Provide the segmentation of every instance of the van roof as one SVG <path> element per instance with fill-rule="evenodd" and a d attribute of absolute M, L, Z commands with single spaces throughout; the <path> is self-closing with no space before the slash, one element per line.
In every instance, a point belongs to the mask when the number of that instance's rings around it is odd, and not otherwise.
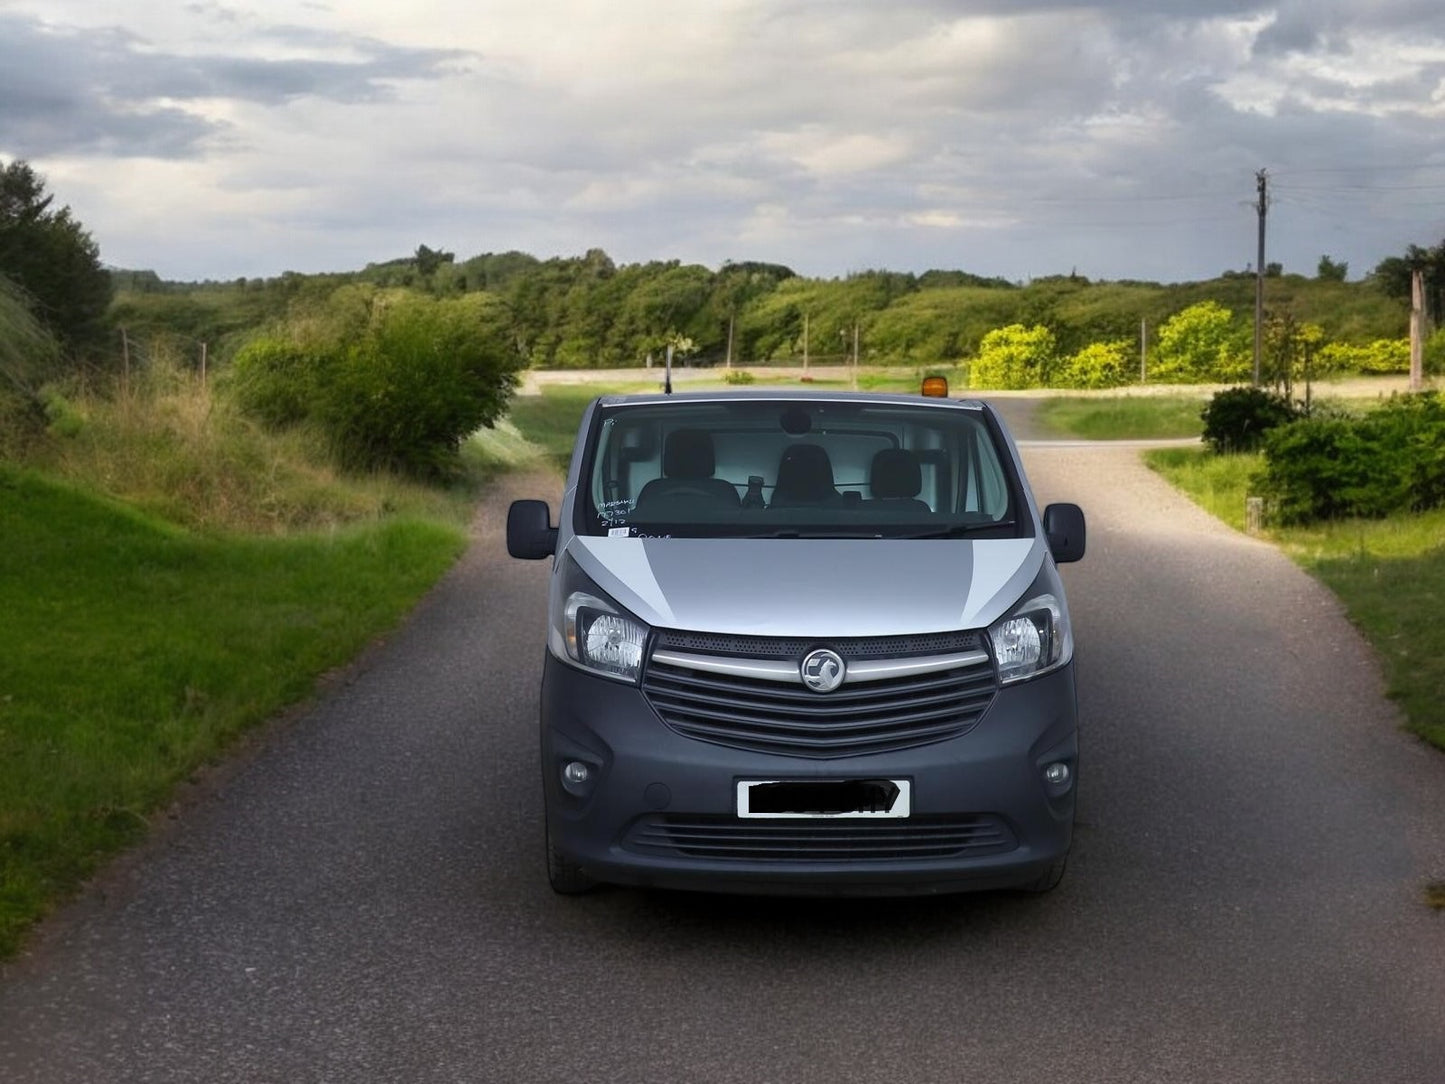
<path fill-rule="evenodd" d="M 973 399 L 950 399 L 913 394 L 778 388 L 746 388 L 664 393 L 607 394 L 599 397 L 599 402 L 608 406 L 640 404 L 646 403 L 655 405 L 666 401 L 689 402 L 712 402 L 729 400 L 839 402 L 914 406 L 923 409 L 961 409 L 979 412 L 992 410 L 984 401 Z"/>

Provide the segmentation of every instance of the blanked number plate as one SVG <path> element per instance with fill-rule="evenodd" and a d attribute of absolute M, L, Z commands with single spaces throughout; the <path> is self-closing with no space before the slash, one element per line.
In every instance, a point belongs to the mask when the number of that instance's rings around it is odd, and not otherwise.
<path fill-rule="evenodd" d="M 911 813 L 911 781 L 906 779 L 862 779 L 858 780 L 758 780 L 737 782 L 737 815 L 741 818 L 757 819 L 762 818 L 824 819 L 843 818 L 906 819 Z"/>

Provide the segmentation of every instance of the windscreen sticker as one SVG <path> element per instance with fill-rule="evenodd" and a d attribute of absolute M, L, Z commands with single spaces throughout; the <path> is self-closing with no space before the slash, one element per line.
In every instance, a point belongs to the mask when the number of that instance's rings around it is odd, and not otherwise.
<path fill-rule="evenodd" d="M 608 500 L 600 503 L 598 507 L 599 517 L 604 524 L 610 527 L 616 524 L 624 522 L 634 510 L 636 502 L 635 498 L 625 498 Z"/>
<path fill-rule="evenodd" d="M 630 537 L 632 528 L 624 526 L 615 526 L 608 528 L 607 534 L 609 538 L 620 538 Z"/>

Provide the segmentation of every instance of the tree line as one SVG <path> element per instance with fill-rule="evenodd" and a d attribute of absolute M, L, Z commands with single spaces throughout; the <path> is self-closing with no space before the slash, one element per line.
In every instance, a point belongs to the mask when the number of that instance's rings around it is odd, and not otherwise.
<path fill-rule="evenodd" d="M 600 248 L 577 256 L 542 259 L 520 252 L 485 253 L 465 260 L 423 243 L 412 254 L 350 272 L 194 283 L 163 282 L 153 271 L 104 269 L 95 243 L 67 207 L 56 208 L 39 175 L 23 161 L 0 168 L 0 274 L 68 357 L 114 364 L 122 330 L 139 341 L 159 336 L 208 345 L 224 361 L 252 334 L 320 306 L 343 286 L 366 285 L 444 298 L 483 292 L 496 301 L 523 364 L 543 368 L 603 368 L 640 365 L 672 345 L 692 364 L 792 362 L 851 358 L 856 337 L 859 360 L 872 363 L 929 365 L 978 358 L 988 335 L 1013 326 L 1047 331 L 1050 357 L 1071 359 L 1090 347 L 1127 343 L 1136 358 L 1140 341 L 1162 345 L 1159 330 L 1184 311 L 1207 302 L 1247 322 L 1253 305 L 1253 275 L 1230 270 L 1206 282 L 1174 284 L 1091 280 L 1073 273 L 1021 283 L 954 270 L 907 273 L 871 269 L 832 279 L 804 278 L 783 265 L 752 261 L 724 264 L 716 270 L 674 260 L 618 265 Z M 1404 335 L 1412 269 L 1426 271 L 1427 304 L 1437 325 L 1445 312 L 1445 246 L 1444 242 L 1383 260 L 1363 281 L 1345 282 L 1346 265 L 1323 255 L 1313 276 L 1286 274 L 1276 265 L 1269 268 L 1268 305 L 1275 317 L 1318 329 L 1321 342 L 1357 350 Z"/>

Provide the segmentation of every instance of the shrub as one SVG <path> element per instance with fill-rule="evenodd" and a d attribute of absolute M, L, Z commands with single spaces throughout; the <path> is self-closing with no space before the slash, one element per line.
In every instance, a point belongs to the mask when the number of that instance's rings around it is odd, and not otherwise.
<path fill-rule="evenodd" d="M 1356 419 L 1334 417 L 1305 419 L 1271 430 L 1264 443 L 1265 465 L 1259 481 L 1275 518 L 1286 524 L 1349 516 L 1371 518 L 1406 512 L 1416 512 L 1445 505 L 1445 404 L 1436 392 L 1392 397 L 1375 411 Z"/>
<path fill-rule="evenodd" d="M 244 411 L 271 427 L 279 428 L 298 423 L 308 417 L 314 409 L 319 391 L 327 385 L 327 370 L 332 360 L 328 352 L 285 339 L 265 337 L 253 341 L 239 351 L 232 365 L 231 386 L 238 403 Z"/>
<path fill-rule="evenodd" d="M 522 359 L 510 340 L 500 308 L 485 294 L 441 301 L 426 296 L 375 294 L 360 300 L 354 290 L 338 292 L 332 302 L 348 319 L 310 319 L 289 329 L 289 334 L 257 340 L 239 352 L 233 368 L 232 388 L 242 408 L 273 428 L 314 422 L 326 433 L 338 462 L 349 468 L 391 467 L 419 475 L 441 474 L 454 463 L 462 438 L 502 416 L 514 388 Z"/>
<path fill-rule="evenodd" d="M 1423 348 L 1423 367 L 1426 373 L 1437 375 L 1445 373 L 1445 327 L 1435 331 L 1425 342 Z"/>
<path fill-rule="evenodd" d="M 1056 347 L 1053 333 L 1045 326 L 1025 327 L 1019 323 L 989 331 L 982 339 L 977 357 L 970 366 L 969 386 L 975 388 L 1020 390 L 1045 386 L 1055 363 Z"/>
<path fill-rule="evenodd" d="M 1259 387 L 1243 386 L 1226 389 L 1216 393 L 1200 414 L 1204 423 L 1203 438 L 1218 454 L 1255 451 L 1269 431 L 1294 419 L 1298 415 L 1288 400 Z"/>
<path fill-rule="evenodd" d="M 750 371 L 741 369 L 730 369 L 724 371 L 723 378 L 725 384 L 732 385 L 749 385 L 754 383 L 755 377 Z"/>
<path fill-rule="evenodd" d="M 1131 382 L 1134 378 L 1135 363 L 1132 345 L 1127 340 L 1103 343 L 1095 343 L 1085 347 L 1065 362 L 1059 381 L 1060 386 L 1085 389 L 1100 389 L 1120 386 Z"/>
<path fill-rule="evenodd" d="M 1365 345 L 1330 343 L 1321 348 L 1317 356 L 1317 372 L 1324 373 L 1340 371 L 1364 373 L 1392 373 L 1409 372 L 1409 343 L 1407 339 L 1380 339 Z"/>
<path fill-rule="evenodd" d="M 1247 377 L 1251 364 L 1250 352 L 1243 348 L 1243 330 L 1236 325 L 1231 311 L 1215 301 L 1205 301 L 1186 308 L 1161 325 L 1148 369 L 1149 378 L 1156 381 L 1184 383 L 1240 380 Z"/>
<path fill-rule="evenodd" d="M 319 419 L 336 442 L 342 462 L 355 467 L 391 466 L 419 474 L 439 474 L 453 461 L 462 438 L 501 417 L 514 386 L 520 361 L 498 322 L 484 323 L 480 296 L 446 302 L 411 296 L 380 308 L 366 337 L 343 349 L 331 375 L 332 381 L 320 397 Z"/>

